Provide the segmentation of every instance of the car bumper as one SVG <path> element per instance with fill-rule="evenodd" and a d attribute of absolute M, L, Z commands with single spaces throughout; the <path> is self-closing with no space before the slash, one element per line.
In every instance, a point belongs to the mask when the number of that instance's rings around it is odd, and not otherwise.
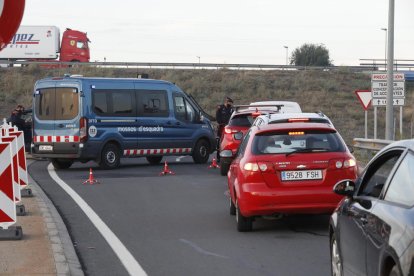
<path fill-rule="evenodd" d="M 238 196 L 238 205 L 242 214 L 247 217 L 268 215 L 291 214 L 331 214 L 334 210 L 342 197 L 337 195 L 332 192 L 332 187 L 328 186 L 313 187 L 301 190 L 299 189 L 278 189 L 270 188 L 264 183 L 246 183 L 241 186 Z"/>

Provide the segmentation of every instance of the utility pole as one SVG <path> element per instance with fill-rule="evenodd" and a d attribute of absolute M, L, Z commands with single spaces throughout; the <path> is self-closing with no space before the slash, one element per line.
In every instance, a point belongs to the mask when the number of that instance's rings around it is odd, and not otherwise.
<path fill-rule="evenodd" d="M 386 109 L 386 135 L 385 140 L 392 140 L 393 134 L 393 96 L 394 70 L 393 66 L 394 62 L 394 14 L 395 0 L 389 0 L 388 25 L 388 44 L 387 77 L 387 95 L 386 100 L 387 98 Z"/>

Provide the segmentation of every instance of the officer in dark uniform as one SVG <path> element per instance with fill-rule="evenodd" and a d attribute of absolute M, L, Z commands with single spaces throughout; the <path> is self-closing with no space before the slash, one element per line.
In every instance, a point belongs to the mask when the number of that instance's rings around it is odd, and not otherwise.
<path fill-rule="evenodd" d="M 24 131 L 25 127 L 25 120 L 21 118 L 23 114 L 24 110 L 24 108 L 22 105 L 18 105 L 12 112 L 11 114 L 10 121 L 12 124 L 12 125 L 17 127 L 18 129 L 19 130 Z"/>
<path fill-rule="evenodd" d="M 218 106 L 216 112 L 216 120 L 218 124 L 217 133 L 217 160 L 218 162 L 220 158 L 218 148 L 219 150 L 220 145 L 220 141 L 223 129 L 228 124 L 230 117 L 234 110 L 233 109 L 233 101 L 230 97 L 226 97 L 224 101 L 224 104 Z"/>

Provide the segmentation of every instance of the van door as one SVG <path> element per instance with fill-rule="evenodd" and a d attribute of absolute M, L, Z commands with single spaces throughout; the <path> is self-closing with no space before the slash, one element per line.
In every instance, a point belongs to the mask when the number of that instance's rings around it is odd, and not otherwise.
<path fill-rule="evenodd" d="M 48 87 L 35 90 L 35 133 L 34 142 L 39 144 L 39 153 L 56 153 L 61 154 L 78 152 L 78 145 L 80 141 L 79 130 L 80 125 L 79 104 L 80 100 L 78 87 Z"/>
<path fill-rule="evenodd" d="M 173 123 L 170 114 L 170 107 L 168 97 L 168 90 L 163 90 L 136 89 L 137 109 L 137 123 L 138 155 L 163 155 L 168 152 L 164 149 L 175 148 L 175 143 L 171 138 L 172 133 L 171 132 L 170 125 Z M 145 149 L 150 149 L 153 151 L 145 151 Z"/>
<path fill-rule="evenodd" d="M 194 142 L 192 138 L 197 129 L 202 125 L 197 123 L 198 114 L 197 114 L 196 110 L 190 103 L 182 94 L 178 93 L 173 93 L 173 98 L 175 121 L 172 125 L 174 136 L 178 147 L 187 148 L 192 148 Z"/>

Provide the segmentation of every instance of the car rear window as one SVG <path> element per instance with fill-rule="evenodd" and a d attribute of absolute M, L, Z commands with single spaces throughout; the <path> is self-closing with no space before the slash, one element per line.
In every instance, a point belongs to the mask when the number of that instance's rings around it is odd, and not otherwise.
<path fill-rule="evenodd" d="M 250 127 L 252 124 L 255 118 L 250 114 L 238 114 L 240 115 L 236 115 L 230 120 L 228 125 L 231 126 Z"/>
<path fill-rule="evenodd" d="M 311 131 L 292 131 L 290 132 L 280 132 L 276 133 L 268 132 L 259 134 L 254 137 L 252 152 L 255 154 L 284 154 L 297 151 L 308 152 L 344 152 L 346 149 L 337 132 Z"/>
<path fill-rule="evenodd" d="M 78 92 L 76 88 L 44 88 L 36 91 L 35 102 L 35 113 L 38 118 L 42 120 L 67 120 L 74 119 L 78 115 L 79 109 L 79 97 Z"/>

